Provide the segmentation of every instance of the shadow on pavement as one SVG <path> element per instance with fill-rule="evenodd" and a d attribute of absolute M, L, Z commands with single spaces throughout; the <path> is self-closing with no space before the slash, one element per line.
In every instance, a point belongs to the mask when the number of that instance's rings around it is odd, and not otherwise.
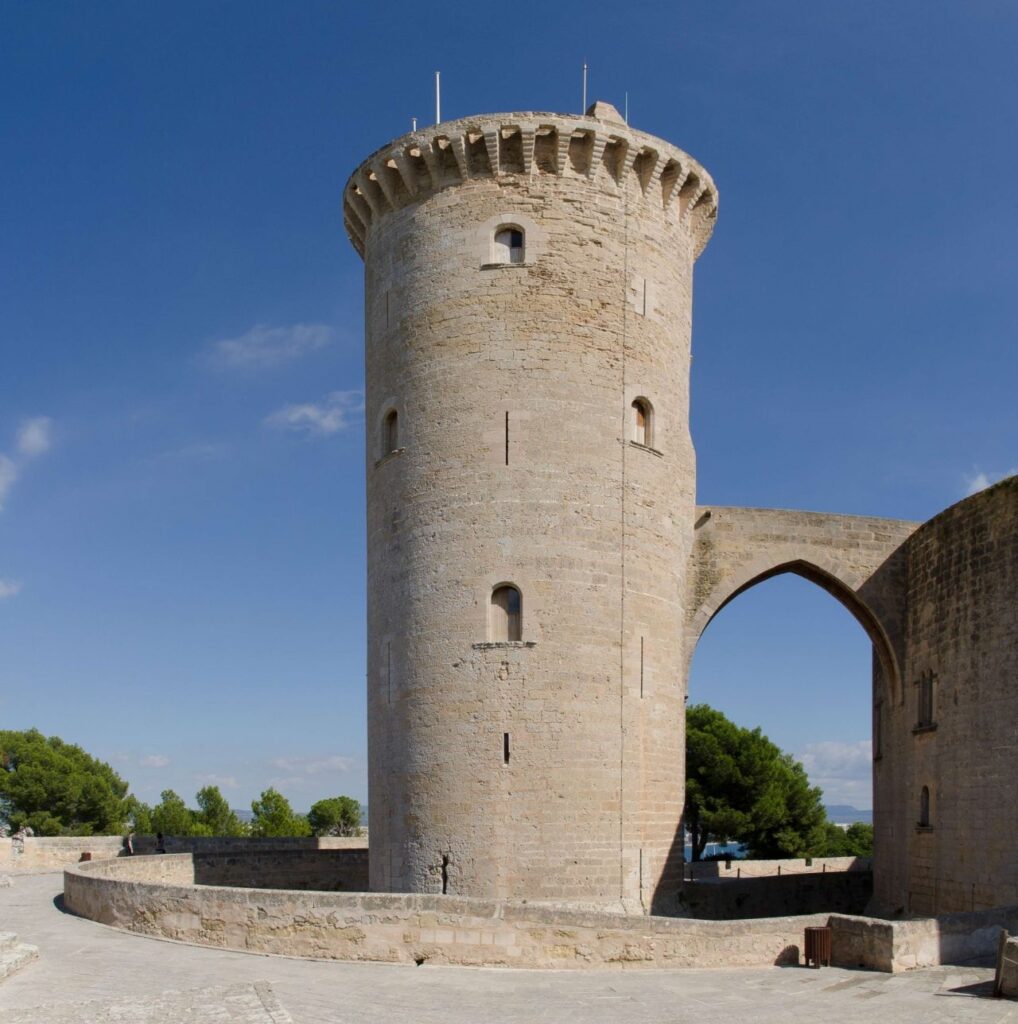
<path fill-rule="evenodd" d="M 992 998 L 994 984 L 993 979 L 965 985 L 951 989 L 938 991 L 937 996 L 963 996 L 979 998 Z"/>

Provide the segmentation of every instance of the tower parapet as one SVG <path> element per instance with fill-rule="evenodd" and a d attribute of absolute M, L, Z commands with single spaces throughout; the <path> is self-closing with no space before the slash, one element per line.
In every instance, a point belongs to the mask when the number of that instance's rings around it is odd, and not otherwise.
<path fill-rule="evenodd" d="M 388 213 L 418 201 L 442 189 L 477 178 L 546 174 L 582 176 L 618 190 L 628 187 L 650 206 L 655 203 L 662 215 L 684 225 L 695 240 L 695 256 L 703 250 L 714 228 L 718 206 L 717 191 L 709 174 L 687 153 L 657 138 L 628 127 L 610 104 L 596 103 L 590 108 L 596 115 L 580 116 L 537 112 L 493 114 L 448 121 L 402 136 L 376 151 L 353 172 L 344 191 L 344 221 L 351 242 L 362 256 L 374 224 Z"/>

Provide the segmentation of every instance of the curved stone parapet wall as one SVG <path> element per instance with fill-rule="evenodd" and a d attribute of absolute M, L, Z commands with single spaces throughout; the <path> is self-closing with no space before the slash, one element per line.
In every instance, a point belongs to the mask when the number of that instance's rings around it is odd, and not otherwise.
<path fill-rule="evenodd" d="M 124 857 L 124 836 L 33 836 L 22 839 L 0 838 L 0 871 L 43 872 L 57 870 L 84 860 L 100 860 Z M 166 853 L 193 853 L 201 855 L 273 854 L 339 850 L 358 851 L 367 858 L 367 837 L 266 838 L 246 837 L 191 837 L 165 836 L 163 844 Z M 149 835 L 137 835 L 133 842 L 135 854 L 151 854 L 156 852 L 156 837 Z"/>
<path fill-rule="evenodd" d="M 617 915 L 552 904 L 541 905 L 415 894 L 374 894 L 245 889 L 195 885 L 190 855 L 176 854 L 87 863 L 64 870 L 64 907 L 81 917 L 138 934 L 248 952 L 351 961 L 563 969 L 600 968 L 762 967 L 800 963 L 805 927 L 831 926 L 834 964 L 892 972 L 945 963 L 959 963 L 993 954 L 1000 928 L 1018 932 L 1018 906 L 913 921 L 890 921 L 858 916 L 820 914 L 752 920 L 712 921 Z"/>
<path fill-rule="evenodd" d="M 556 906 L 413 894 L 370 894 L 243 889 L 194 885 L 190 855 L 163 855 L 84 864 L 65 870 L 64 906 L 82 917 L 137 933 L 235 950 L 341 960 L 534 968 L 771 966 L 799 961 L 804 926 L 827 924 L 828 914 L 732 922 L 717 922 L 620 915 Z"/>
<path fill-rule="evenodd" d="M 1018 477 L 1012 477 L 949 508 L 919 528 L 903 547 L 907 563 L 907 616 L 904 634 L 903 688 L 897 699 L 886 699 L 877 706 L 877 748 L 874 768 L 876 849 L 875 906 L 886 913 L 943 914 L 1018 903 L 1018 533 Z M 920 823 L 923 787 L 929 793 L 929 822 Z M 921 700 L 927 692 L 933 716 L 926 722 Z"/>

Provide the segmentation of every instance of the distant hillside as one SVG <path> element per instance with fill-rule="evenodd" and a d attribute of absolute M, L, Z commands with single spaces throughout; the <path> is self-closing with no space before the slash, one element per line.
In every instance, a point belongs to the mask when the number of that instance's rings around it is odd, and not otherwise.
<path fill-rule="evenodd" d="M 873 810 L 861 810 L 850 805 L 826 805 L 826 810 L 829 820 L 838 824 L 851 824 L 857 822 L 873 824 Z"/>

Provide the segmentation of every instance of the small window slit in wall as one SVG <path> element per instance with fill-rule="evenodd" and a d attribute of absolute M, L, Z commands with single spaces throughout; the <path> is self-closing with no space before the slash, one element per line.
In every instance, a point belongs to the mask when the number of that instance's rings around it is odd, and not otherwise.
<path fill-rule="evenodd" d="M 507 732 L 503 734 L 503 764 L 508 765 L 510 761 L 510 734 Z"/>
<path fill-rule="evenodd" d="M 644 648 L 645 644 L 644 637 L 641 635 L 640 642 L 640 695 L 642 699 L 644 695 Z"/>
<path fill-rule="evenodd" d="M 387 700 L 391 705 L 392 689 L 391 656 L 391 641 L 387 641 L 387 650 L 386 655 L 387 665 L 386 669 L 387 679 Z"/>
<path fill-rule="evenodd" d="M 448 894 L 449 869 L 450 858 L 448 854 L 442 854 L 442 861 L 441 873 L 442 885 L 442 894 Z"/>
<path fill-rule="evenodd" d="M 505 465 L 509 466 L 509 411 L 507 410 L 505 414 Z"/>

